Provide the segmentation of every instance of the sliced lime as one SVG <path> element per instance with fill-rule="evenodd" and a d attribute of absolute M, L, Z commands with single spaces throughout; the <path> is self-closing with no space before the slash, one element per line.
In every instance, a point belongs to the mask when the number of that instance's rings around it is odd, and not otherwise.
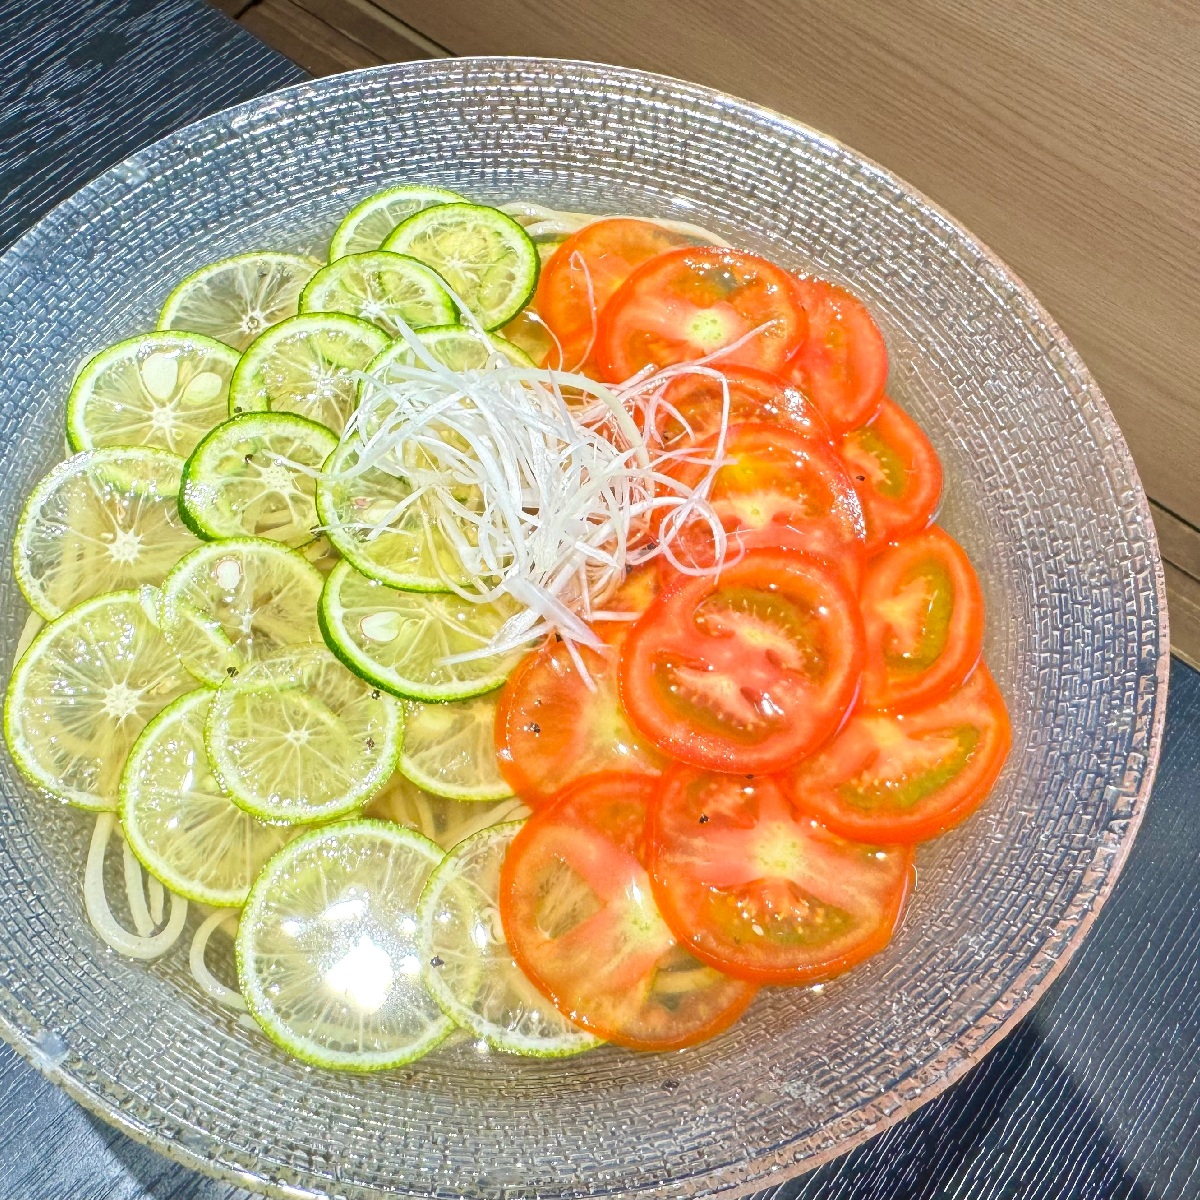
<path fill-rule="evenodd" d="M 221 790 L 209 768 L 204 742 L 204 724 L 214 693 L 204 687 L 181 696 L 148 723 L 129 754 L 120 785 L 120 819 L 126 839 L 145 868 L 173 892 L 197 902 L 220 907 L 241 906 L 261 868 L 292 836 L 292 829 L 261 823 L 235 806 Z"/>
<path fill-rule="evenodd" d="M 512 797 L 493 803 L 454 800 L 425 791 L 398 771 L 364 810 L 366 816 L 394 822 L 415 830 L 435 842 L 444 850 L 450 850 L 461 841 L 486 828 L 509 821 L 522 820 L 530 815 L 530 811 L 519 799 Z"/>
<path fill-rule="evenodd" d="M 52 619 L 79 603 L 101 593 L 160 583 L 174 564 L 198 543 L 180 518 L 177 501 L 183 462 L 177 455 L 148 448 L 85 451 L 58 465 L 33 490 L 19 519 L 14 548 L 16 581 L 32 607 L 45 619 Z"/>
<path fill-rule="evenodd" d="M 495 334 L 483 336 L 462 324 L 450 324 L 420 330 L 417 336 L 433 359 L 455 372 L 484 369 L 496 361 L 522 367 L 534 367 L 533 360 L 515 344 Z M 394 371 L 394 367 L 424 367 L 415 350 L 405 340 L 398 340 L 388 347 L 367 366 L 367 374 L 385 383 L 395 382 L 404 377 Z"/>
<path fill-rule="evenodd" d="M 212 769 L 224 790 L 241 809 L 262 820 L 291 823 L 324 821 L 353 812 L 378 792 L 391 775 L 399 757 L 404 711 L 393 698 L 354 675 L 322 646 L 288 649 L 246 667 L 219 689 L 209 714 L 205 738 Z"/>
<path fill-rule="evenodd" d="M 321 264 L 302 256 L 286 253 L 263 251 L 247 253 L 218 261 L 202 268 L 185 278 L 168 297 L 159 316 L 158 328 L 180 330 L 207 335 L 243 352 L 263 331 L 298 312 L 300 293 Z"/>
<path fill-rule="evenodd" d="M 465 202 L 465 197 L 447 189 L 418 185 L 402 185 L 374 194 L 357 204 L 342 221 L 332 237 L 329 253 L 330 263 L 346 255 L 377 250 L 400 223 L 418 211 L 438 204 Z"/>
<path fill-rule="evenodd" d="M 301 299 L 301 312 L 340 312 L 377 324 L 393 338 L 401 333 L 398 320 L 413 328 L 442 325 L 456 320 L 457 311 L 442 281 L 431 268 L 411 257 L 378 250 L 341 257 L 317 273 L 306 287 Z"/>
<path fill-rule="evenodd" d="M 321 643 L 315 613 L 323 582 L 322 574 L 298 553 L 277 542 L 255 538 L 237 538 L 206 543 L 183 558 L 164 580 L 160 609 L 162 629 L 184 665 L 202 682 L 216 685 L 237 674 L 240 669 L 287 646 Z"/>
<path fill-rule="evenodd" d="M 230 412 L 277 411 L 297 413 L 340 433 L 356 405 L 357 383 L 353 373 L 366 367 L 390 343 L 387 335 L 373 324 L 338 312 L 295 316 L 271 328 L 247 350 L 233 376 L 230 391 Z"/>
<path fill-rule="evenodd" d="M 4 721 L 5 736 L 16 764 L 34 784 L 78 807 L 109 810 L 117 804 L 119 779 L 129 750 L 149 720 L 167 704 L 194 685 L 154 623 L 138 591 L 118 591 L 90 599 L 65 613 L 41 629 L 15 668 L 6 695 Z"/>
<path fill-rule="evenodd" d="M 361 575 L 347 562 L 342 562 L 328 575 L 320 603 L 320 627 L 330 648 L 349 668 L 382 689 L 401 697 L 426 701 L 462 700 L 499 687 L 520 657 L 519 651 L 447 664 L 446 658 L 483 649 L 515 609 L 515 605 L 471 603 L 453 594 L 397 591 Z"/>
<path fill-rule="evenodd" d="M 203 439 L 185 464 L 179 504 L 180 513 L 191 529 L 204 539 L 256 535 L 295 547 L 306 545 L 316 537 L 315 472 L 337 446 L 337 437 L 326 427 L 294 413 L 245 413 L 220 424 Z"/>
<path fill-rule="evenodd" d="M 417 953 L 415 911 L 420 892 L 442 853 L 432 842 L 409 830 L 381 821 L 359 820 L 333 824 L 295 838 L 268 863 L 253 886 L 239 925 L 236 945 L 240 989 L 250 1012 L 273 1042 L 304 1062 L 330 1069 L 369 1071 L 396 1067 L 420 1057 L 444 1039 L 454 1026 L 424 990 Z"/>
<path fill-rule="evenodd" d="M 239 354 L 217 340 L 191 333 L 158 332 L 127 339 L 95 355 L 79 372 L 68 396 L 66 417 L 68 445 L 75 451 L 110 446 L 149 446 L 186 456 L 205 433 L 226 417 L 230 383 Z"/>
<path fill-rule="evenodd" d="M 374 465 L 357 474 L 350 473 L 361 459 L 358 440 L 346 440 L 329 459 L 317 484 L 316 501 L 320 523 L 334 547 L 363 573 L 397 588 L 418 591 L 444 591 L 450 582 L 468 583 L 459 557 L 441 529 L 439 517 L 457 522 L 462 539 L 471 542 L 475 532 L 469 523 L 434 508 L 435 494 L 415 489 L 408 476 Z M 483 501 L 478 488 L 463 486 L 455 496 L 456 503 L 479 511 Z M 424 453 L 409 447 L 409 456 Z"/>
<path fill-rule="evenodd" d="M 499 330 L 504 338 L 519 349 L 535 365 L 557 360 L 555 341 L 548 328 L 531 308 L 526 308 Z"/>
<path fill-rule="evenodd" d="M 412 256 L 433 268 L 449 285 L 455 295 L 487 329 L 497 328 L 513 317 L 530 299 L 536 287 L 540 261 L 535 245 L 517 222 L 495 208 L 455 202 L 428 208 L 406 219 L 385 242 L 382 249 Z"/>
<path fill-rule="evenodd" d="M 499 771 L 495 750 L 495 717 L 498 693 L 494 691 L 477 697 L 450 703 L 426 703 L 411 701 L 407 707 L 403 748 L 399 769 L 417 786 L 436 795 L 466 801 L 493 801 L 514 795 Z"/>
<path fill-rule="evenodd" d="M 418 909 L 418 944 L 427 990 L 450 1019 L 496 1050 L 525 1056 L 549 1058 L 574 1055 L 602 1044 L 599 1039 L 573 1025 L 539 994 L 514 961 L 506 942 L 499 912 L 500 873 L 504 857 L 522 823 L 512 822 L 489 827 L 459 843 L 434 870 L 426 885 Z"/>

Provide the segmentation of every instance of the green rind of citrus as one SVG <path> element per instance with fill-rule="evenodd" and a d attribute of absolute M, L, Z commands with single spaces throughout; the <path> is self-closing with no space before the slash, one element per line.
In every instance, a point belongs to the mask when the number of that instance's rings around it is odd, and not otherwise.
<path fill-rule="evenodd" d="M 302 470 L 288 469 L 291 462 L 315 472 L 337 447 L 337 435 L 319 423 L 294 413 L 244 413 L 221 424 L 201 441 L 183 467 L 178 507 L 181 518 L 196 535 L 207 540 L 240 536 L 266 537 L 297 549 L 316 539 L 315 476 Z"/>
<path fill-rule="evenodd" d="M 236 956 L 240 989 L 248 1010 L 270 1040 L 301 1061 L 327 1069 L 363 1072 L 392 1069 L 418 1059 L 442 1042 L 454 1028 L 407 965 L 415 951 L 415 913 L 420 890 L 443 854 L 436 845 L 413 831 L 382 821 L 362 819 L 325 826 L 297 837 L 270 860 L 252 887 L 237 931 Z M 338 920 L 320 919 L 340 905 Z M 307 957 L 312 966 L 298 970 L 296 964 Z M 367 1035 L 376 1043 L 367 1049 L 362 1043 Z"/>

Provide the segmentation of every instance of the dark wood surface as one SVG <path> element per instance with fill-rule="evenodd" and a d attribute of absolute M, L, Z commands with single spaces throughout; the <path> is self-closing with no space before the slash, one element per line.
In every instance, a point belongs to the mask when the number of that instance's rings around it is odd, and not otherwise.
<path fill-rule="evenodd" d="M 882 1137 L 828 1167 L 767 1194 L 776 1200 L 1190 1200 L 1200 1194 L 1200 863 L 1200 675 L 1177 662 L 1173 667 L 1166 750 L 1143 830 L 1115 894 L 1075 961 L 1022 1025 L 966 1079 Z M 205 113 L 302 77 L 301 71 L 195 0 L 27 0 L 0 6 L 0 244 L 5 245 L 75 187 L 158 135 Z M 242 1200 L 246 1194 L 185 1171 L 92 1118 L 8 1051 L 0 1047 L 0 1200 Z M 325 27 L 342 33 L 341 54 L 376 38 L 372 23 L 351 26 L 340 0 L 323 9 L 320 0 L 287 0 Z M 1185 530 L 1167 547 L 1188 579 L 1200 571 L 1200 539 Z M 406 29 L 393 15 L 383 26 L 424 53 L 444 52 Z M 378 5 L 361 0 L 354 20 L 377 22 Z M 1195 627 L 1200 631 L 1200 588 L 1197 584 Z M 702 3 L 695 18 L 702 23 L 712 16 Z"/>

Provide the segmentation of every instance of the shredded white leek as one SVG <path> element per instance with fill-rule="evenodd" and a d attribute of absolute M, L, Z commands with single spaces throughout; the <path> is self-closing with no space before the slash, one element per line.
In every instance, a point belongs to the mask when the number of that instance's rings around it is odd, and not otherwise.
<path fill-rule="evenodd" d="M 113 812 L 103 812 L 98 815 L 91 839 L 85 868 L 84 887 L 85 907 L 90 921 L 97 933 L 111 948 L 125 956 L 145 960 L 159 957 L 173 946 L 183 931 L 188 909 L 187 901 L 172 893 L 170 915 L 167 926 L 152 937 L 129 933 L 114 917 L 105 892 L 104 867 L 107 847 L 117 821 Z"/>

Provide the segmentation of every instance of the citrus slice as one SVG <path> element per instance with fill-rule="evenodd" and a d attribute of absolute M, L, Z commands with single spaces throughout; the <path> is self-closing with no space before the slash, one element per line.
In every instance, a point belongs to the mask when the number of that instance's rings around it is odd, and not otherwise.
<path fill-rule="evenodd" d="M 378 687 L 400 697 L 428 701 L 462 700 L 498 688 L 519 658 L 519 651 L 449 664 L 443 659 L 484 648 L 507 618 L 516 611 L 515 605 L 500 603 L 475 604 L 452 594 L 397 591 L 362 575 L 344 560 L 329 574 L 320 600 L 320 626 L 329 647 L 350 669 Z"/>
<path fill-rule="evenodd" d="M 449 1018 L 494 1049 L 525 1056 L 551 1058 L 577 1054 L 601 1044 L 601 1040 L 573 1025 L 536 991 L 512 958 L 505 939 L 498 906 L 500 872 L 505 853 L 522 823 L 510 822 L 489 827 L 459 843 L 432 872 L 421 898 L 417 913 L 419 955 L 428 992 Z"/>
<path fill-rule="evenodd" d="M 352 674 L 322 646 L 289 649 L 249 665 L 220 687 L 209 713 L 204 740 L 216 779 L 237 806 L 259 819 L 283 823 L 315 822 L 343 816 L 362 807 L 390 778 L 399 756 L 403 722 L 403 708 L 391 697 Z"/>
<path fill-rule="evenodd" d="M 236 944 L 240 988 L 249 1011 L 271 1040 L 306 1063 L 330 1069 L 368 1071 L 394 1068 L 420 1057 L 441 1042 L 454 1027 L 423 988 L 417 955 L 415 912 L 421 889 L 443 854 L 434 844 L 414 832 L 386 822 L 356 819 L 311 831 L 290 842 L 267 864 L 252 888 L 239 925 Z"/>
<path fill-rule="evenodd" d="M 357 439 L 344 442 L 327 462 L 315 492 L 319 520 L 333 546 L 361 572 L 392 587 L 415 591 L 443 592 L 452 581 L 464 586 L 468 581 L 458 555 L 440 528 L 434 495 L 415 492 L 408 475 L 374 465 L 354 474 L 360 459 L 360 444 Z M 478 488 L 463 486 L 454 497 L 459 504 L 477 509 L 483 504 Z M 467 521 L 458 521 L 461 537 L 470 543 L 475 531 Z M 442 507 L 440 513 L 449 521 L 457 518 Z M 423 454 L 421 450 L 407 449 L 409 456 Z"/>
<path fill-rule="evenodd" d="M 538 252 L 529 236 L 515 220 L 495 208 L 454 202 L 426 209 L 406 219 L 385 241 L 382 249 L 411 256 L 431 267 L 445 280 L 458 300 L 467 307 L 487 330 L 501 326 L 519 312 L 534 294 L 540 263 Z"/>
<path fill-rule="evenodd" d="M 14 545 L 15 575 L 23 594 L 38 614 L 50 621 L 78 603 L 102 593 L 160 583 L 177 561 L 198 544 L 180 517 L 177 500 L 183 463 L 178 456 L 154 448 L 87 450 L 56 466 L 32 491 L 19 520 Z"/>
<path fill-rule="evenodd" d="M 304 290 L 300 304 L 302 312 L 344 313 L 374 323 L 394 337 L 399 335 L 402 322 L 412 328 L 441 325 L 455 321 L 457 311 L 442 281 L 430 267 L 408 256 L 377 250 L 340 257 L 317 273 Z"/>
<path fill-rule="evenodd" d="M 181 560 L 163 582 L 160 612 L 162 629 L 183 664 L 202 682 L 217 686 L 251 662 L 266 657 L 285 646 L 321 643 L 315 613 L 323 582 L 322 574 L 298 553 L 276 542 L 257 538 L 235 538 L 204 544 Z"/>
<path fill-rule="evenodd" d="M 423 329 L 418 332 L 418 339 L 428 350 L 434 360 L 456 372 L 485 369 L 498 358 L 502 364 L 505 360 L 518 367 L 534 367 L 533 360 L 514 343 L 496 334 L 483 335 L 461 324 L 448 324 Z M 388 347 L 366 367 L 367 373 L 383 382 L 395 382 L 404 377 L 390 368 L 396 367 L 426 367 L 415 350 L 405 340 L 398 340 Z"/>
<path fill-rule="evenodd" d="M 500 773 L 495 752 L 495 718 L 498 695 L 492 692 L 477 697 L 450 703 L 424 703 L 411 700 L 406 711 L 405 732 L 399 770 L 417 786 L 436 795 L 466 801 L 493 801 L 513 796 L 513 792 Z"/>
<path fill-rule="evenodd" d="M 169 295 L 159 316 L 158 328 L 188 331 L 208 335 L 240 352 L 245 350 L 264 330 L 297 313 L 300 294 L 320 265 L 305 256 L 278 252 L 262 251 L 242 254 L 207 265 L 185 278 Z"/>
<path fill-rule="evenodd" d="M 233 805 L 209 770 L 204 743 L 204 724 L 214 693 L 204 687 L 181 696 L 149 722 L 132 748 L 121 779 L 119 812 L 123 831 L 131 849 L 146 869 L 173 892 L 197 902 L 222 907 L 243 905 L 250 887 L 265 862 L 288 841 L 294 830 L 260 822 Z"/>
<path fill-rule="evenodd" d="M 530 809 L 519 799 L 512 797 L 493 803 L 454 800 L 428 793 L 398 771 L 364 809 L 364 815 L 397 823 L 416 830 L 448 851 L 461 841 L 486 828 L 509 821 L 522 820 L 530 815 Z"/>
<path fill-rule="evenodd" d="M 340 313 L 310 313 L 281 321 L 253 343 L 241 359 L 230 385 L 230 412 L 271 411 L 295 412 L 340 433 L 356 405 L 357 383 L 353 373 L 366 367 L 390 342 L 389 336 L 374 324 Z"/>
<path fill-rule="evenodd" d="M 220 424 L 201 441 L 185 464 L 178 510 L 192 531 L 205 539 L 255 535 L 298 548 L 312 541 L 316 536 L 315 481 L 314 473 L 337 446 L 337 437 L 326 427 L 294 413 L 245 413 Z"/>
<path fill-rule="evenodd" d="M 68 444 L 75 451 L 108 446 L 150 446 L 186 456 L 207 431 L 227 416 L 229 388 L 239 355 L 227 346 L 211 338 L 192 333 L 157 332 L 126 339 L 91 358 L 77 375 L 67 400 L 66 419 Z"/>
<path fill-rule="evenodd" d="M 400 223 L 418 211 L 438 204 L 465 202 L 465 197 L 447 189 L 417 185 L 404 185 L 391 188 L 368 197 L 355 206 L 342 221 L 332 237 L 329 253 L 330 263 L 346 255 L 377 250 Z"/>
<path fill-rule="evenodd" d="M 16 764 L 34 784 L 78 807 L 97 810 L 116 807 L 120 774 L 129 750 L 151 717 L 194 684 L 155 625 L 139 591 L 113 592 L 85 601 L 48 624 L 37 635 L 15 668 L 5 700 L 4 733 Z"/>

